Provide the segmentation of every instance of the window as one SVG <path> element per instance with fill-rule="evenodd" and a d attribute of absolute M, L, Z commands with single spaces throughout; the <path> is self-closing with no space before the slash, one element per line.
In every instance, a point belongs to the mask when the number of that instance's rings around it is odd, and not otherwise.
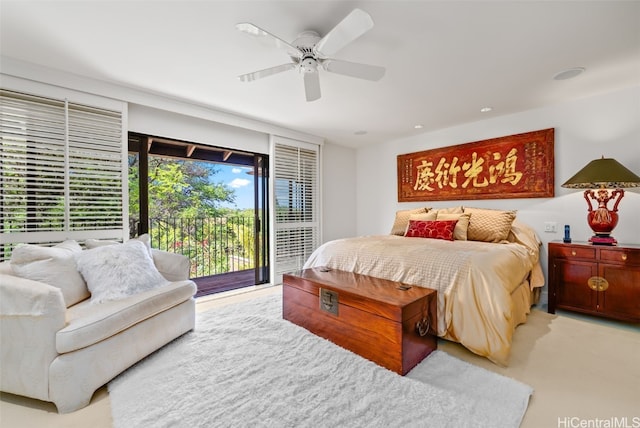
<path fill-rule="evenodd" d="M 320 229 L 319 218 L 319 163 L 318 146 L 303 143 L 274 136 L 274 182 L 275 216 L 275 283 L 281 283 L 283 273 L 287 273 L 301 269 L 307 259 L 319 244 Z"/>
<path fill-rule="evenodd" d="M 59 242 L 65 239 L 104 238 L 124 238 L 125 232 L 123 197 L 123 180 L 124 160 L 122 134 L 122 112 L 105 109 L 59 99 L 48 98 L 2 89 L 0 95 L 1 128 L 0 141 L 0 261 L 8 257 L 14 244 L 21 242 Z"/>

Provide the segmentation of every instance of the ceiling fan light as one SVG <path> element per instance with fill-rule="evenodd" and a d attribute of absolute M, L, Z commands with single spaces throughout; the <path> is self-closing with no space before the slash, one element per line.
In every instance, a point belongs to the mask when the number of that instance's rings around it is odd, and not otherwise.
<path fill-rule="evenodd" d="M 307 57 L 302 60 L 301 65 L 302 68 L 305 73 L 316 72 L 317 70 L 318 63 L 315 59 L 310 57 Z"/>

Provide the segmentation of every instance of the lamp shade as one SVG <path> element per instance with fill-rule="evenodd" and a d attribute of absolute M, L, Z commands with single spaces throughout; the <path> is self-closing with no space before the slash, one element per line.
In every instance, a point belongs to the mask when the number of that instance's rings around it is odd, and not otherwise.
<path fill-rule="evenodd" d="M 640 187 L 640 177 L 635 174 L 624 166 L 614 159 L 604 158 L 594 160 L 589 163 L 563 184 L 562 187 L 569 188 L 580 188 L 584 189 L 603 188 L 619 188 Z"/>

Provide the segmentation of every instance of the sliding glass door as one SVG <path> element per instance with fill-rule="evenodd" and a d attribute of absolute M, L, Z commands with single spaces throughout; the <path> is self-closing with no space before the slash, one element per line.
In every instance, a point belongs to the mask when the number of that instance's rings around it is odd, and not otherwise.
<path fill-rule="evenodd" d="M 191 277 L 198 285 L 200 295 L 208 294 L 268 282 L 269 278 L 268 253 L 268 166 L 268 155 L 252 153 L 134 133 L 129 134 L 129 181 L 131 230 L 136 234 L 149 233 L 152 247 L 186 255 L 191 261 Z"/>

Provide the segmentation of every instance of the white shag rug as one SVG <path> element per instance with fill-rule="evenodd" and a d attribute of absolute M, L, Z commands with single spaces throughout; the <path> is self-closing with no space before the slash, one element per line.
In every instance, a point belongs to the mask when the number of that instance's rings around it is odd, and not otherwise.
<path fill-rule="evenodd" d="M 197 315 L 196 329 L 179 338 L 135 365 L 110 382 L 109 387 L 114 428 L 149 427 L 383 427 L 519 427 L 533 389 L 529 386 L 459 360 L 441 351 L 435 351 L 404 377 L 398 375 L 331 343 L 283 319 L 281 296 L 275 295 L 210 310 Z"/>

